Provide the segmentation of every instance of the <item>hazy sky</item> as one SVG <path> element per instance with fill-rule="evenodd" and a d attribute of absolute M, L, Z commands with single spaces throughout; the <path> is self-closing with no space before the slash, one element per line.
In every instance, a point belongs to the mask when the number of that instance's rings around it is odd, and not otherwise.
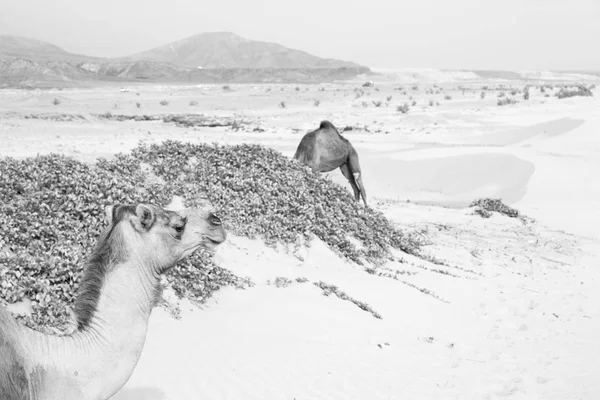
<path fill-rule="evenodd" d="M 305 0 L 297 1 L 275 0 L 162 0 L 0 0 L 0 33 L 34 38 L 50 42 L 72 52 L 96 56 L 124 56 L 202 32 L 231 31 L 249 39 L 274 42 L 320 56 L 354 61 L 373 67 L 412 67 L 494 69 L 600 69 L 600 52 L 597 47 L 600 36 L 600 0 L 332 0 Z"/>

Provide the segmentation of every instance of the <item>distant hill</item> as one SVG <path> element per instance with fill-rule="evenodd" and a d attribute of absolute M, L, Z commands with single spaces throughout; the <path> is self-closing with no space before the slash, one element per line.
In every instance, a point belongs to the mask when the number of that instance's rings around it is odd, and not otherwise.
<path fill-rule="evenodd" d="M 368 68 L 349 62 L 320 58 L 301 51 L 289 49 L 277 44 L 246 40 L 232 33 L 205 33 L 125 58 L 99 58 L 70 53 L 52 44 L 38 40 L 11 36 L 0 36 L 0 87 L 23 87 L 76 86 L 82 82 L 152 82 L 175 83 L 224 83 L 228 82 L 247 83 L 315 83 L 354 78 L 358 75 L 371 73 Z"/>
<path fill-rule="evenodd" d="M 361 66 L 352 62 L 321 58 L 302 51 L 291 49 L 278 44 L 258 41 L 249 40 L 230 32 L 213 32 L 209 33 L 202 33 L 124 58 L 125 60 L 162 62 L 171 63 L 182 68 L 241 68 L 245 69 L 326 68 L 356 68 Z"/>
<path fill-rule="evenodd" d="M 13 59 L 20 58 L 35 61 L 57 61 L 80 62 L 95 62 L 102 61 L 102 58 L 92 57 L 71 53 L 66 51 L 59 47 L 47 42 L 23 37 L 4 35 L 0 35 L 0 60 Z"/>

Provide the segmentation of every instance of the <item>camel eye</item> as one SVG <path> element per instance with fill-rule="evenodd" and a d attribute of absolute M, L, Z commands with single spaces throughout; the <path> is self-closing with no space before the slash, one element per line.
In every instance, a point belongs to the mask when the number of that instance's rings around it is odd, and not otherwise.
<path fill-rule="evenodd" d="M 177 226 L 173 228 L 175 229 L 175 231 L 180 234 L 183 233 L 184 229 L 184 226 Z"/>

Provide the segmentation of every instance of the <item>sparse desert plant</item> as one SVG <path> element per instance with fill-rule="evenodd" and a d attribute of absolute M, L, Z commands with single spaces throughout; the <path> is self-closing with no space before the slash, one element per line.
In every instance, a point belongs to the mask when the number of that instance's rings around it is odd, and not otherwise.
<path fill-rule="evenodd" d="M 480 95 L 481 99 L 484 99 L 486 96 L 486 94 L 483 90 Z"/>
<path fill-rule="evenodd" d="M 296 87 L 295 88 L 296 91 L 300 91 L 300 89 L 298 86 Z"/>
<path fill-rule="evenodd" d="M 362 103 L 361 103 L 363 108 L 367 108 L 368 106 L 368 102 L 366 101 L 362 101 Z"/>
<path fill-rule="evenodd" d="M 161 100 L 163 101 L 160 101 L 160 105 L 165 106 L 166 106 L 170 103 L 169 102 L 165 100 Z"/>
<path fill-rule="evenodd" d="M 189 106 L 197 106 L 198 104 L 198 102 L 194 100 L 193 100 L 189 102 Z"/>
<path fill-rule="evenodd" d="M 497 105 L 500 106 L 516 104 L 518 102 L 516 99 L 508 97 L 504 97 L 506 98 L 502 98 L 498 99 Z"/>
<path fill-rule="evenodd" d="M 556 97 L 560 99 L 579 96 L 586 97 L 590 97 L 594 95 L 591 90 L 583 85 L 579 85 L 574 88 L 562 88 L 556 93 Z"/>
<path fill-rule="evenodd" d="M 325 90 L 325 88 L 324 87 L 320 87 L 319 90 L 319 91 L 324 92 Z"/>
<path fill-rule="evenodd" d="M 429 106 L 432 107 L 433 107 L 435 103 L 434 100 L 430 99 L 429 102 Z"/>
<path fill-rule="evenodd" d="M 382 105 L 382 101 L 378 101 L 380 100 L 376 101 L 375 100 L 373 101 L 372 102 L 375 107 L 380 107 Z"/>
<path fill-rule="evenodd" d="M 499 92 L 501 93 L 498 93 L 497 97 L 500 98 L 507 96 L 505 95 L 507 94 L 503 91 Z"/>
<path fill-rule="evenodd" d="M 328 284 L 322 281 L 312 283 L 323 291 L 323 295 L 328 296 L 334 294 L 339 298 L 343 300 L 349 301 L 355 304 L 356 306 L 365 311 L 368 312 L 378 319 L 382 319 L 382 316 L 366 303 L 353 298 L 342 291 L 336 286 L 331 284 Z"/>
<path fill-rule="evenodd" d="M 508 206 L 501 201 L 501 199 L 481 198 L 474 201 L 470 204 L 470 207 L 479 207 L 479 208 L 489 212 L 497 212 L 501 214 L 505 215 L 509 217 L 516 218 L 520 217 L 521 215 L 518 210 Z M 485 217 L 487 216 L 481 215 Z"/>
<path fill-rule="evenodd" d="M 512 92 L 510 92 L 512 96 L 513 96 L 517 95 L 518 91 L 514 89 L 512 90 L 510 91 Z"/>
<path fill-rule="evenodd" d="M 436 106 L 440 106 L 440 104 L 437 100 L 436 102 Z"/>
<path fill-rule="evenodd" d="M 281 108 L 285 108 L 287 107 L 285 102 L 283 101 L 282 100 L 279 104 L 280 109 Z"/>
<path fill-rule="evenodd" d="M 489 86 L 485 85 L 483 87 L 482 85 L 482 90 L 486 91 L 489 90 Z"/>
<path fill-rule="evenodd" d="M 413 91 L 418 91 L 419 89 L 420 88 L 416 85 L 412 86 L 412 88 Z"/>
<path fill-rule="evenodd" d="M 61 102 L 58 98 L 54 98 L 52 102 L 52 104 L 56 106 L 57 105 L 61 104 Z"/>
<path fill-rule="evenodd" d="M 408 113 L 409 109 L 410 109 L 408 103 L 404 103 L 403 105 L 398 105 L 396 108 L 397 111 L 402 113 L 404 114 Z"/>
<path fill-rule="evenodd" d="M 417 104 L 417 103 L 414 99 L 412 102 L 412 106 L 416 106 Z"/>
<path fill-rule="evenodd" d="M 452 100 L 452 97 L 451 96 L 446 94 L 444 97 L 445 100 Z"/>
<path fill-rule="evenodd" d="M 277 276 L 272 284 L 276 286 L 278 288 L 284 288 L 288 286 L 293 283 L 292 280 L 286 277 L 284 277 L 278 276 L 278 278 Z M 269 281 L 266 283 L 270 285 L 272 283 Z"/>
<path fill-rule="evenodd" d="M 544 86 L 540 86 L 539 89 L 541 93 L 545 93 L 545 88 Z"/>
<path fill-rule="evenodd" d="M 140 102 L 136 102 L 136 106 L 137 108 L 141 108 L 141 103 Z"/>
<path fill-rule="evenodd" d="M 393 95 L 390 95 L 386 97 L 386 101 L 389 102 L 391 101 L 393 97 L 391 96 Z"/>
<path fill-rule="evenodd" d="M 321 103 L 320 100 L 316 99 L 315 99 L 313 103 L 313 104 L 315 107 L 319 107 L 320 103 Z"/>
<path fill-rule="evenodd" d="M 525 101 L 526 100 L 529 100 L 530 95 L 528 90 L 525 90 L 524 93 L 523 97 Z"/>
<path fill-rule="evenodd" d="M 230 91 L 231 89 L 229 85 L 224 85 L 223 87 L 222 85 L 222 90 L 226 91 Z"/>

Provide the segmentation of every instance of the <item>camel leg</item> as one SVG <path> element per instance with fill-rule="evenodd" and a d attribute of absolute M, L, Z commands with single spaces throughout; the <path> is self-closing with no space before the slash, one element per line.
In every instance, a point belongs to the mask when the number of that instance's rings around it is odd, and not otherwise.
<path fill-rule="evenodd" d="M 349 142 L 349 158 L 347 164 L 357 186 L 364 203 L 367 207 L 366 192 L 362 180 L 362 175 L 358 159 L 358 155 L 353 147 Z"/>
<path fill-rule="evenodd" d="M 348 180 L 353 190 L 355 199 L 357 201 L 361 200 L 360 199 L 360 192 L 355 180 L 354 176 L 351 172 L 348 163 L 345 163 L 340 166 L 340 169 L 342 173 Z"/>

